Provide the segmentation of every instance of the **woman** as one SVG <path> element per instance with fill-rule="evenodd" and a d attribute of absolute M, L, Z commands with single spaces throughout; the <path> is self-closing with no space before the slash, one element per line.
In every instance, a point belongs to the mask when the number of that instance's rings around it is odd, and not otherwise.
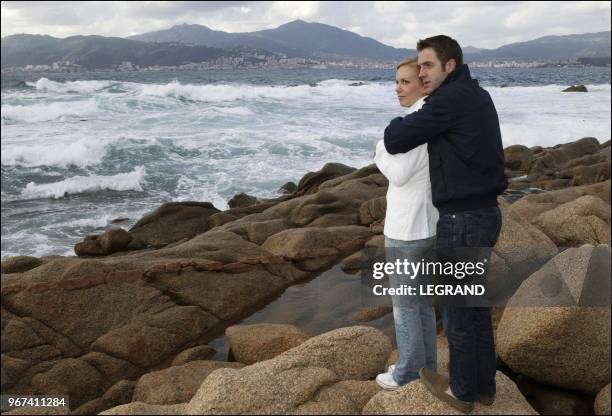
<path fill-rule="evenodd" d="M 407 153 L 392 155 L 386 152 L 382 139 L 376 146 L 375 161 L 379 169 L 389 180 L 386 214 L 384 230 L 387 261 L 393 261 L 397 258 L 419 261 L 434 245 L 438 212 L 432 203 L 429 169 L 429 158 L 426 144 L 420 146 Z M 419 377 L 419 370 L 424 367 L 436 370 L 436 321 L 434 308 L 425 298 L 407 296 L 392 296 L 397 346 L 400 359 L 396 364 L 389 367 L 388 372 L 377 375 L 376 381 L 384 389 L 394 390 Z M 424 104 L 425 93 L 421 81 L 418 76 L 419 70 L 416 59 L 408 59 L 398 64 L 396 74 L 396 90 L 400 105 L 407 108 L 408 114 L 419 110 Z M 400 276 L 390 276 L 390 282 L 399 280 Z M 405 280 L 399 283 L 410 283 Z"/>

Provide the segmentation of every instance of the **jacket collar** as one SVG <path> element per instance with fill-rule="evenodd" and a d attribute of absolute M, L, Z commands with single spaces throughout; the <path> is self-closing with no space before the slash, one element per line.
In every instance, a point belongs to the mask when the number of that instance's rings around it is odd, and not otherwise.
<path fill-rule="evenodd" d="M 449 74 L 445 80 L 440 86 L 439 88 L 444 86 L 449 83 L 454 82 L 460 80 L 472 80 L 472 78 L 467 64 L 463 64 L 458 67 Z"/>

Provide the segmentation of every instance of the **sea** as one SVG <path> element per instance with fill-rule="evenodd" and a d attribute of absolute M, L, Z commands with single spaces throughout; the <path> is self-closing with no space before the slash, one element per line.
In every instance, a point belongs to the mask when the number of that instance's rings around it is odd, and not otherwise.
<path fill-rule="evenodd" d="M 297 182 L 306 172 L 319 170 L 327 162 L 338 162 L 358 168 L 371 164 L 376 141 L 381 139 L 387 122 L 404 113 L 394 94 L 394 70 L 376 69 L 282 69 L 276 70 L 235 70 L 132 72 L 98 72 L 59 74 L 2 74 L 1 88 L 1 256 L 30 255 L 74 255 L 73 246 L 85 236 L 116 225 L 128 229 L 141 217 L 167 201 L 210 201 L 219 209 L 228 209 L 227 201 L 240 192 L 264 198 L 277 197 L 279 187 L 289 181 Z M 504 147 L 514 144 L 549 146 L 591 136 L 603 142 L 610 139 L 611 121 L 610 68 L 474 68 L 471 73 L 492 96 L 499 115 Z M 561 93 L 568 85 L 585 83 L 589 93 Z"/>

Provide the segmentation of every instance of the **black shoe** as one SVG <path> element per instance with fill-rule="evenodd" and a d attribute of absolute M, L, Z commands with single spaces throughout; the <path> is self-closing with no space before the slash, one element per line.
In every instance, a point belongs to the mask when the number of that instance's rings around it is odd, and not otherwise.
<path fill-rule="evenodd" d="M 443 376 L 427 368 L 422 368 L 419 372 L 421 380 L 425 386 L 435 397 L 451 406 L 455 409 L 465 414 L 470 413 L 474 407 L 474 403 L 460 400 L 446 393 L 445 391 L 448 387 L 448 380 Z"/>
<path fill-rule="evenodd" d="M 480 395 L 478 401 L 481 404 L 486 406 L 490 406 L 494 404 L 495 399 L 495 395 Z"/>

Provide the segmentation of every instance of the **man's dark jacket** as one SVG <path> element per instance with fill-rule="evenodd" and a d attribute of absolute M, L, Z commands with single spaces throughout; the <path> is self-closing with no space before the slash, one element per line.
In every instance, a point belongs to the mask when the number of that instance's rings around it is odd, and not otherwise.
<path fill-rule="evenodd" d="M 497 196 L 507 188 L 507 181 L 504 171 L 504 157 L 498 116 L 490 95 L 478 85 L 478 81 L 471 78 L 468 67 L 464 64 L 452 71 L 441 86 L 425 99 L 425 103 L 421 109 L 404 117 L 392 120 L 385 130 L 384 141 L 387 152 L 391 154 L 404 153 L 428 142 L 430 176 L 432 187 L 432 201 L 441 214 L 471 210 L 497 205 Z"/>

